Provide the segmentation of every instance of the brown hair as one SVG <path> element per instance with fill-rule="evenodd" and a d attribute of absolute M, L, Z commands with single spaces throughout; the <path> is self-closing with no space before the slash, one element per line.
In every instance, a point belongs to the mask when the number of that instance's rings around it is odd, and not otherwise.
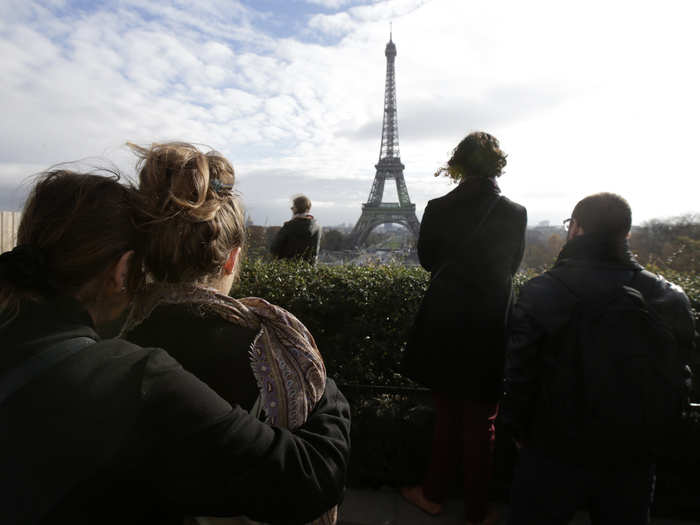
<path fill-rule="evenodd" d="M 174 143 L 154 144 L 149 148 L 128 144 L 138 157 L 139 188 L 136 209 L 136 223 L 141 235 L 140 247 L 137 251 L 138 259 L 145 270 L 154 280 L 169 282 L 195 282 L 220 272 L 233 248 L 242 247 L 245 239 L 244 216 L 239 200 L 233 191 L 235 177 L 233 168 L 227 159 L 215 151 L 203 153 L 190 143 Z"/>
<path fill-rule="evenodd" d="M 622 196 L 612 193 L 603 192 L 586 197 L 577 203 L 572 213 L 572 218 L 583 228 L 584 234 L 593 233 L 600 234 L 615 240 L 624 239 L 630 231 L 632 219 L 630 205 Z"/>
<path fill-rule="evenodd" d="M 498 177 L 502 175 L 502 171 L 507 162 L 506 155 L 500 148 L 499 141 L 491 135 L 485 132 L 472 132 L 463 139 L 454 150 L 446 166 L 441 168 L 436 172 L 435 177 L 443 174 L 458 182 L 467 176 Z"/>
<path fill-rule="evenodd" d="M 3 262 L 0 271 L 0 314 L 6 322 L 18 313 L 21 303 L 26 300 L 39 301 L 53 295 L 68 295 L 76 297 L 85 304 L 99 300 L 105 275 L 117 263 L 120 256 L 133 248 L 136 233 L 132 222 L 131 189 L 119 183 L 119 176 L 113 172 L 108 176 L 78 173 L 59 169 L 42 174 L 32 190 L 25 204 L 18 232 L 18 247 L 2 256 Z M 128 280 L 129 288 L 133 289 L 139 277 L 133 271 Z"/>
<path fill-rule="evenodd" d="M 304 213 L 310 210 L 311 206 L 311 202 L 309 198 L 304 195 L 299 195 L 293 198 L 293 206 L 295 210 L 295 213 Z"/>

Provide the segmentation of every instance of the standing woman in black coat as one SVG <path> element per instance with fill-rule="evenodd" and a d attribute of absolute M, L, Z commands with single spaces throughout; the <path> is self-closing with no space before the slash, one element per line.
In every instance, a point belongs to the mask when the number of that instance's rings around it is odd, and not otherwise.
<path fill-rule="evenodd" d="M 403 497 L 430 514 L 439 514 L 461 457 L 464 465 L 465 510 L 468 523 L 488 523 L 492 516 L 488 511 L 488 491 L 493 461 L 494 423 L 502 390 L 506 317 L 511 298 L 513 277 L 522 260 L 527 219 L 526 209 L 501 195 L 496 181 L 507 161 L 496 138 L 484 132 L 473 132 L 459 143 L 446 167 L 437 172 L 436 176 L 444 173 L 460 184 L 445 196 L 430 201 L 424 213 L 418 243 L 418 254 L 422 266 L 431 273 L 431 282 L 418 314 L 407 347 L 404 372 L 414 380 L 432 389 L 436 408 L 436 420 L 430 466 L 423 485 L 402 489 Z"/>

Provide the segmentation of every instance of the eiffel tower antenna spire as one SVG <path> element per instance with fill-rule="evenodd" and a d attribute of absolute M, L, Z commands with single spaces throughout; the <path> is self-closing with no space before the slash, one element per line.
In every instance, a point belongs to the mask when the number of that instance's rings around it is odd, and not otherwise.
<path fill-rule="evenodd" d="M 411 204 L 403 173 L 404 166 L 400 159 L 396 97 L 395 68 L 396 46 L 393 42 L 393 32 L 390 22 L 390 39 L 385 48 L 386 71 L 383 120 L 379 159 L 375 166 L 376 172 L 368 200 L 362 207 L 362 214 L 351 234 L 351 241 L 356 246 L 362 245 L 373 228 L 381 224 L 390 223 L 402 224 L 417 238 L 420 226 L 415 213 L 415 204 Z M 383 203 L 384 186 L 387 179 L 395 179 L 399 203 Z"/>

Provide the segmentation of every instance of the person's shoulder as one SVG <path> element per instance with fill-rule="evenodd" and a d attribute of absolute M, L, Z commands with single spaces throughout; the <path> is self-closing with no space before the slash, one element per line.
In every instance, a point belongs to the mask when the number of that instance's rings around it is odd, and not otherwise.
<path fill-rule="evenodd" d="M 571 293 L 564 287 L 560 281 L 553 276 L 551 271 L 547 271 L 542 274 L 531 279 L 521 286 L 519 293 L 518 303 L 521 308 L 537 313 L 548 312 L 556 309 L 561 306 L 570 302 L 571 297 Z"/>
<path fill-rule="evenodd" d="M 643 268 L 638 277 L 639 284 L 642 289 L 640 290 L 644 296 L 646 300 L 654 302 L 662 301 L 667 302 L 673 302 L 686 307 L 690 308 L 690 301 L 683 288 L 678 284 L 667 280 L 664 276 L 657 274 Z"/>
<path fill-rule="evenodd" d="M 170 369 L 180 367 L 179 363 L 164 350 L 160 348 L 152 347 L 143 347 L 121 338 L 99 340 L 92 351 L 99 354 L 102 359 L 109 359 L 112 366 L 125 366 L 132 367 L 141 361 L 145 367 L 153 371 Z"/>
<path fill-rule="evenodd" d="M 524 283 L 520 288 L 519 297 L 520 301 L 526 300 L 531 301 L 545 299 L 549 295 L 560 288 L 559 283 L 552 276 L 549 271 L 532 278 Z"/>
<path fill-rule="evenodd" d="M 307 228 L 311 226 L 311 225 L 315 223 L 315 219 L 309 215 L 305 217 L 294 217 L 284 224 L 288 226 L 294 228 Z"/>
<path fill-rule="evenodd" d="M 455 199 L 455 195 L 454 192 L 459 188 L 455 188 L 455 189 L 448 193 L 439 197 L 429 200 L 426 206 L 424 213 L 429 213 L 438 211 L 452 206 Z"/>
<path fill-rule="evenodd" d="M 517 301 L 517 308 L 520 315 L 531 319 L 548 332 L 552 333 L 566 322 L 575 303 L 575 299 L 567 289 L 548 271 L 528 281 L 521 287 Z"/>
<path fill-rule="evenodd" d="M 167 382 L 185 372 L 181 365 L 163 349 L 152 347 L 143 347 L 120 338 L 99 340 L 93 347 L 83 353 L 72 366 L 79 370 L 91 370 L 90 377 L 95 392 L 111 392 L 115 396 L 130 390 L 142 398 L 150 389 L 151 385 L 166 378 Z"/>
<path fill-rule="evenodd" d="M 501 195 L 501 201 L 502 205 L 514 214 L 523 217 L 527 217 L 527 209 L 522 205 L 512 200 L 505 196 Z"/>
<path fill-rule="evenodd" d="M 291 327 L 310 335 L 310 333 L 303 323 L 293 314 L 289 311 L 282 307 L 271 303 L 265 299 L 258 297 L 245 297 L 236 300 L 245 307 L 251 309 L 255 315 L 272 322 L 277 323 L 286 327 Z"/>
<path fill-rule="evenodd" d="M 114 337 L 116 338 L 102 339 L 96 342 L 92 351 L 100 354 L 103 357 L 107 357 L 111 359 L 120 359 L 137 360 L 147 358 L 156 349 L 152 348 L 145 348 L 122 338 Z"/>

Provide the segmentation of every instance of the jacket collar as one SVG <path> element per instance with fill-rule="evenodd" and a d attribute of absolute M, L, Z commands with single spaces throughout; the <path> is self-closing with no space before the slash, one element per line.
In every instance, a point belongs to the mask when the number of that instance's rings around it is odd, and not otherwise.
<path fill-rule="evenodd" d="M 493 177 L 467 176 L 460 182 L 459 187 L 464 189 L 469 192 L 472 191 L 486 191 L 497 194 L 502 193 L 495 178 Z"/>
<path fill-rule="evenodd" d="M 637 263 L 629 248 L 628 240 L 619 241 L 615 241 L 597 234 L 585 234 L 580 236 L 575 237 L 567 242 L 562 249 L 556 261 L 555 266 L 571 261 L 576 261 L 592 263 L 598 263 L 631 267 L 636 268 L 643 268 Z"/>

